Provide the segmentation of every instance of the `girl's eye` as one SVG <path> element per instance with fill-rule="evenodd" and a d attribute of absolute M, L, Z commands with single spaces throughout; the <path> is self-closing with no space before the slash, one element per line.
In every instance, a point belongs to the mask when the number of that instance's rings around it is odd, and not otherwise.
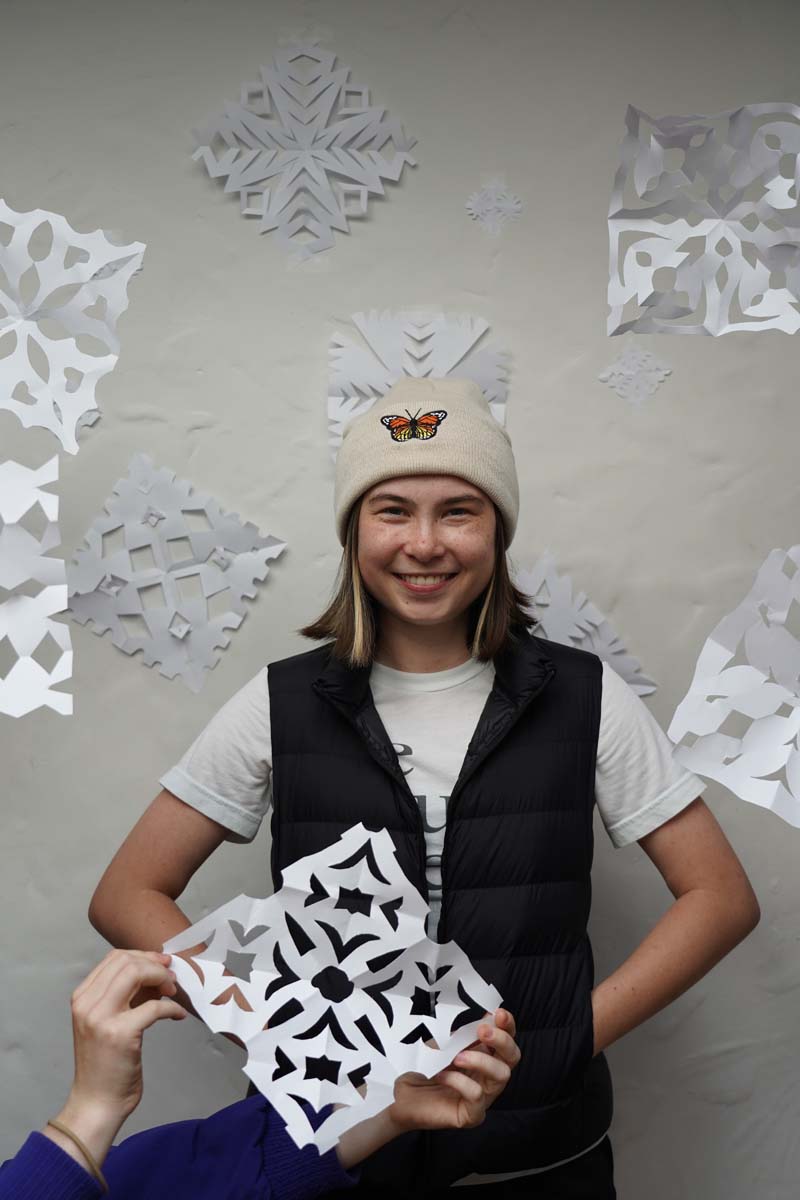
<path fill-rule="evenodd" d="M 391 514 L 400 513 L 407 511 L 398 506 L 392 506 L 380 510 L 381 514 L 387 513 Z M 453 513 L 468 513 L 468 510 L 462 507 L 456 506 L 447 511 L 448 514 Z"/>

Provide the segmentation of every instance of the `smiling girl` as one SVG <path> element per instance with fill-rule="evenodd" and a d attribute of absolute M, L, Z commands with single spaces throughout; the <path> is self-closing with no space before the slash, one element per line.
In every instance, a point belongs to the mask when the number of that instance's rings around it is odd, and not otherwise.
<path fill-rule="evenodd" d="M 612 1089 L 604 1048 L 660 1010 L 703 976 L 755 926 L 760 911 L 743 867 L 700 795 L 705 784 L 673 762 L 670 744 L 637 695 L 593 653 L 536 637 L 526 598 L 510 581 L 506 553 L 517 524 L 519 495 L 511 443 L 476 384 L 463 380 L 401 379 L 372 409 L 347 425 L 336 465 L 335 519 L 343 554 L 334 598 L 320 618 L 300 631 L 323 645 L 267 665 L 218 712 L 178 763 L 160 781 L 163 788 L 111 862 L 91 902 L 90 920 L 114 945 L 154 949 L 190 923 L 175 903 L 189 879 L 222 840 L 251 840 L 272 804 L 272 882 L 277 889 L 285 866 L 328 845 L 355 822 L 390 830 L 405 874 L 430 902 L 429 937 L 458 942 L 516 1018 L 522 1059 L 506 1091 L 477 1130 L 410 1133 L 366 1161 L 356 1196 L 433 1193 L 469 1176 L 504 1175 L 480 1188 L 496 1196 L 613 1198 Z M 615 846 L 639 841 L 676 900 L 628 959 L 596 987 L 589 933 L 594 804 Z"/>

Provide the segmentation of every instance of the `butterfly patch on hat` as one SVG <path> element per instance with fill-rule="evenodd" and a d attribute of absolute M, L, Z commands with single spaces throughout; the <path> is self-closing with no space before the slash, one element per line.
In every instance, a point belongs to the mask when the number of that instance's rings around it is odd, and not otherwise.
<path fill-rule="evenodd" d="M 443 410 L 434 410 L 419 416 L 419 409 L 413 417 L 406 409 L 406 416 L 394 415 L 385 415 L 380 418 L 381 423 L 391 432 L 391 436 L 394 441 L 403 442 L 416 438 L 426 440 L 435 436 L 439 425 L 449 415 Z"/>

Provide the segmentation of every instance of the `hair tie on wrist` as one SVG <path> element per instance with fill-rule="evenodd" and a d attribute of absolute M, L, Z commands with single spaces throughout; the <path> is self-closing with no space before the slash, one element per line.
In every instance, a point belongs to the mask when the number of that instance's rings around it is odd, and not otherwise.
<path fill-rule="evenodd" d="M 92 1155 L 84 1143 L 76 1134 L 60 1121 L 56 1119 L 49 1119 L 45 1122 L 61 1132 L 73 1141 L 78 1147 L 89 1164 L 91 1172 L 107 1195 L 109 1192 L 109 1188 L 100 1168 Z"/>

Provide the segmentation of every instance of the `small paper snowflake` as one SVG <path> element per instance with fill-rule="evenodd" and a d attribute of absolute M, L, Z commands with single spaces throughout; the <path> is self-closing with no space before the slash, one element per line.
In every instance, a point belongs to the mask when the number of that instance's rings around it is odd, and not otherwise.
<path fill-rule="evenodd" d="M 117 321 L 128 305 L 127 284 L 141 267 L 144 244 L 115 245 L 102 230 L 84 235 L 73 230 L 64 217 L 41 209 L 19 214 L 0 199 L 0 406 L 14 412 L 25 427 L 39 426 L 53 431 L 66 451 L 74 455 L 79 449 L 76 434 L 81 424 L 90 424 L 98 417 L 95 392 L 98 381 L 115 367 L 119 353 Z"/>
<path fill-rule="evenodd" d="M 246 613 L 245 599 L 255 597 L 255 582 L 268 576 L 267 562 L 283 552 L 287 544 L 272 536 L 262 536 L 254 524 L 241 522 L 238 515 L 224 513 L 215 500 L 165 468 L 155 469 L 149 456 L 137 454 L 129 461 L 128 476 L 118 481 L 105 505 L 106 512 L 95 519 L 67 569 L 70 613 L 81 625 L 90 621 L 99 636 L 111 629 L 113 643 L 127 655 L 142 650 L 144 665 L 159 664 L 160 673 L 171 679 L 178 674 L 193 691 L 199 691 L 205 680 L 204 671 L 215 667 L 221 656 L 216 649 L 230 644 L 225 628 L 238 629 Z"/>
<path fill-rule="evenodd" d="M 262 66 L 260 80 L 242 85 L 240 104 L 227 103 L 223 114 L 197 133 L 198 147 L 192 157 L 203 162 L 211 178 L 226 178 L 225 192 L 239 192 L 242 215 L 260 217 L 260 232 L 276 231 L 279 238 L 303 258 L 332 247 L 335 231 L 349 233 L 349 219 L 365 217 L 370 196 L 384 196 L 384 182 L 399 182 L 405 164 L 416 165 L 410 152 L 416 141 L 408 137 L 397 120 L 387 117 L 385 109 L 370 105 L 368 90 L 349 82 L 350 68 L 336 66 L 336 55 L 310 42 L 279 49 L 270 67 Z M 391 158 L 386 155 L 387 143 L 392 143 Z"/>
<path fill-rule="evenodd" d="M 494 181 L 477 192 L 471 194 L 466 203 L 467 210 L 472 218 L 482 225 L 491 236 L 498 236 L 506 222 L 519 216 L 523 208 L 523 201 L 507 189 L 501 181 Z"/>
<path fill-rule="evenodd" d="M 711 116 L 668 116 L 658 119 L 630 106 L 626 116 L 627 128 L 609 210 L 610 257 L 608 334 L 651 332 L 716 336 L 738 330 L 778 329 L 794 334 L 800 327 L 800 106 L 789 103 L 752 104 Z"/>
<path fill-rule="evenodd" d="M 283 870 L 281 890 L 264 900 L 241 895 L 164 944 L 177 976 L 200 1016 L 213 1030 L 234 1033 L 247 1047 L 246 1073 L 280 1113 L 299 1148 L 313 1142 L 323 1154 L 348 1129 L 392 1104 L 396 1077 L 411 1070 L 429 1078 L 447 1066 L 456 1054 L 475 1039 L 477 1027 L 503 1001 L 498 991 L 479 976 L 456 943 L 437 944 L 426 937 L 424 926 L 429 907 L 400 869 L 390 833 L 356 824 L 326 849 L 300 859 Z M 314 1130 L 302 1103 L 318 1111 L 327 1104 L 339 1106 Z M 206 947 L 191 956 L 192 967 L 180 954 L 202 943 Z"/>
<path fill-rule="evenodd" d="M 654 395 L 661 383 L 672 373 L 671 368 L 651 354 L 648 350 L 636 348 L 628 345 L 612 365 L 599 373 L 598 379 L 613 389 L 620 398 L 627 400 L 635 405 Z"/>
<path fill-rule="evenodd" d="M 72 695 L 52 689 L 71 676 L 72 652 L 68 625 L 50 619 L 67 608 L 67 586 L 64 560 L 48 554 L 61 543 L 58 528 L 58 497 L 45 488 L 58 479 L 58 458 L 54 457 L 38 469 L 31 469 L 10 459 L 0 463 L 0 594 L 9 593 L 0 603 L 0 649 L 12 651 L 16 659 L 0 681 L 0 712 L 17 718 L 44 705 L 65 716 L 72 712 Z M 43 585 L 38 591 L 13 594 L 13 590 L 31 582 Z"/>
<path fill-rule="evenodd" d="M 509 354 L 479 344 L 490 327 L 484 319 L 471 316 L 448 316 L 442 312 L 398 311 L 378 311 L 352 314 L 352 322 L 362 339 L 337 333 L 331 340 L 328 406 L 329 441 L 334 459 L 341 443 L 344 424 L 367 410 L 402 376 L 445 378 L 449 376 L 471 379 L 480 386 L 494 416 L 503 425 L 505 421 L 508 394 Z"/>
<path fill-rule="evenodd" d="M 676 745 L 674 756 L 681 764 L 700 775 L 718 781 L 741 799 L 768 809 L 793 826 L 800 828 L 800 639 L 790 630 L 800 622 L 800 544 L 786 550 L 774 549 L 764 561 L 746 598 L 730 613 L 722 618 L 710 633 L 700 653 L 689 690 L 676 709 L 667 733 Z"/>
<path fill-rule="evenodd" d="M 560 576 L 556 569 L 554 557 L 547 550 L 530 571 L 521 570 L 516 572 L 514 581 L 517 587 L 533 599 L 534 603 L 530 611 L 536 616 L 539 627 L 547 639 L 567 645 L 571 644 L 593 652 L 610 665 L 638 695 L 648 695 L 656 690 L 656 683 L 643 673 L 640 663 L 627 650 L 602 612 L 581 592 L 573 596 L 573 584 L 569 576 Z"/>

